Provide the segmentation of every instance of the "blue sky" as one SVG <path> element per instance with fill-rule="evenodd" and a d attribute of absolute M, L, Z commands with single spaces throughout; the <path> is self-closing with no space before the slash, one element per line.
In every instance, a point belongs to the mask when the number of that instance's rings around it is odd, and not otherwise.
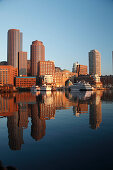
<path fill-rule="evenodd" d="M 23 34 L 23 50 L 28 52 L 28 60 L 30 57 L 30 46 L 33 40 L 39 40 L 43 42 L 45 46 L 45 52 L 46 60 L 54 60 L 56 66 L 59 66 L 63 69 L 67 69 L 72 70 L 73 63 L 77 61 L 81 64 L 88 65 L 88 52 L 93 49 L 97 49 L 101 53 L 102 73 L 103 75 L 112 73 L 112 62 L 113 40 L 113 0 L 0 0 L 0 60 L 7 60 L 7 31 L 12 28 L 19 29 Z"/>

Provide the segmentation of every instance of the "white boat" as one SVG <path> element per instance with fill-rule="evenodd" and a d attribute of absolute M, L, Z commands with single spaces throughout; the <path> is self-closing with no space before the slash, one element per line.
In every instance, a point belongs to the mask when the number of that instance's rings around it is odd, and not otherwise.
<path fill-rule="evenodd" d="M 40 91 L 40 87 L 39 86 L 35 86 L 35 85 L 31 87 L 31 91 L 34 92 Z"/>
<path fill-rule="evenodd" d="M 51 86 L 46 85 L 43 85 L 40 87 L 40 91 L 51 91 L 52 89 L 51 90 Z"/>
<path fill-rule="evenodd" d="M 88 83 L 82 82 L 78 82 L 76 83 L 75 83 L 69 87 L 71 91 L 92 91 L 93 90 L 93 86 L 92 88 L 91 85 Z"/>

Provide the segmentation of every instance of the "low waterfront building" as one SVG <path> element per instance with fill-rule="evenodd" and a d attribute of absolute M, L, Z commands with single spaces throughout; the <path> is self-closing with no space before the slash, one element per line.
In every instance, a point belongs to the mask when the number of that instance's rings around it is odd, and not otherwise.
<path fill-rule="evenodd" d="M 36 77 L 16 77 L 16 87 L 23 88 L 29 88 L 33 86 L 34 85 L 36 85 Z"/>
<path fill-rule="evenodd" d="M 14 85 L 14 79 L 17 75 L 18 77 L 18 69 L 13 67 L 14 66 L 4 65 L 0 65 L 0 86 L 7 85 Z"/>
<path fill-rule="evenodd" d="M 55 71 L 55 81 L 56 87 L 62 87 L 66 85 L 66 81 L 68 80 L 72 80 L 70 81 L 74 82 L 74 79 L 75 73 L 71 72 L 68 70 L 60 70 L 62 71 L 59 70 L 57 71 Z"/>

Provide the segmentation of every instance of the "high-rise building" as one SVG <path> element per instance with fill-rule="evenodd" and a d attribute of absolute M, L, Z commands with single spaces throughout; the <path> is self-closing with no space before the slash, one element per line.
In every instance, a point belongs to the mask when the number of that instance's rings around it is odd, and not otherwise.
<path fill-rule="evenodd" d="M 37 76 L 38 72 L 38 62 L 41 61 L 45 61 L 45 47 L 41 41 L 35 40 L 37 41 L 33 41 L 31 47 L 31 75 L 33 76 Z"/>
<path fill-rule="evenodd" d="M 99 74 L 97 75 L 101 76 L 101 53 L 100 55 L 99 51 L 95 50 L 91 50 L 89 53 L 89 74 L 92 75 Z"/>
<path fill-rule="evenodd" d="M 20 51 L 18 54 L 18 71 L 19 75 L 18 73 L 19 76 L 24 76 L 22 75 L 27 76 L 27 52 Z"/>
<path fill-rule="evenodd" d="M 37 41 L 33 41 L 31 47 L 31 75 L 33 76 L 37 76 L 38 72 L 38 62 L 41 61 L 45 61 L 45 47 L 41 41 L 35 40 Z"/>
<path fill-rule="evenodd" d="M 21 32 L 19 31 L 21 30 L 15 29 L 11 29 L 9 30 L 8 31 L 8 42 L 7 53 L 7 57 L 8 65 L 11 65 L 15 67 L 16 68 L 18 68 L 18 52 L 21 51 L 22 51 L 22 41 L 23 37 Z"/>

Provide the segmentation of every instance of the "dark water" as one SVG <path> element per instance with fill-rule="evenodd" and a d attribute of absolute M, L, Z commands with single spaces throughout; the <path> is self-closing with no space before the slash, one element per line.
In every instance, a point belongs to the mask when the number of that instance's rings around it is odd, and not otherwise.
<path fill-rule="evenodd" d="M 74 169 L 81 170 L 85 169 L 90 170 L 99 170 L 104 169 L 108 170 L 113 169 L 113 92 L 111 91 L 106 92 L 98 91 L 95 93 L 86 92 L 72 94 L 67 92 L 58 92 L 42 94 L 22 93 L 8 94 L 0 95 L 0 156 L 1 164 L 5 167 L 12 166 L 20 170 L 36 170 L 34 169 L 40 170 L 44 169 L 49 170 L 53 170 Z"/>

